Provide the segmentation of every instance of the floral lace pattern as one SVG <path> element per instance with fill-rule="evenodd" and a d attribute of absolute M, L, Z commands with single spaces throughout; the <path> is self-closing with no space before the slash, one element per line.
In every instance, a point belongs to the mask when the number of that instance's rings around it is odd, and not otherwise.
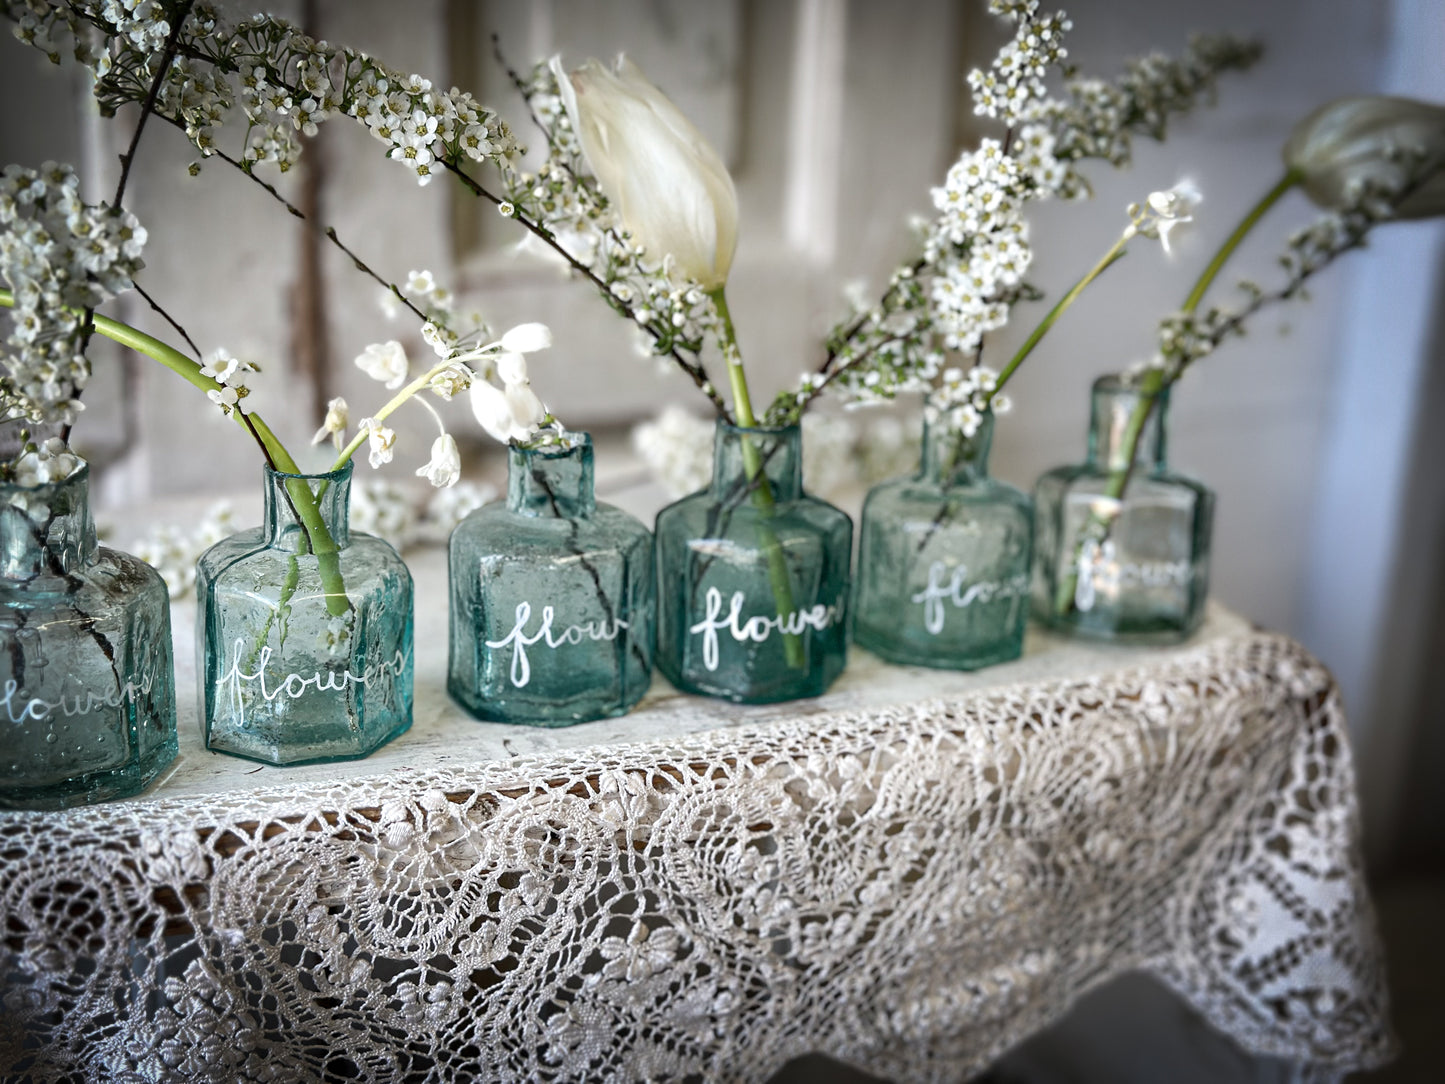
<path fill-rule="evenodd" d="M 215 801 L 171 798 L 0 819 L 0 913 L 4 913 L 0 1079 L 73 1081 L 761 1081 L 794 1056 L 818 1049 L 895 1081 L 958 1081 L 1061 1014 L 1086 990 L 1128 969 L 1153 971 L 1244 1047 L 1301 1061 L 1313 1077 L 1378 1064 L 1390 1050 L 1380 953 L 1360 864 L 1352 763 L 1338 696 L 1326 672 L 1289 639 L 1249 632 L 1105 678 L 1031 683 L 896 709 L 829 712 L 651 742 L 552 753 L 410 778 L 358 778 L 307 794 L 277 787 Z"/>

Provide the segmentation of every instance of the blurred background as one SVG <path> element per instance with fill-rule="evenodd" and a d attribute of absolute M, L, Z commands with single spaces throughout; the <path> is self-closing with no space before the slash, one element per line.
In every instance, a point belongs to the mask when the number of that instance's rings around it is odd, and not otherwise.
<path fill-rule="evenodd" d="M 1397 962 L 1429 951 L 1410 921 L 1445 914 L 1445 729 L 1437 721 L 1445 690 L 1445 331 L 1439 305 L 1445 226 L 1432 222 L 1390 226 L 1318 279 L 1309 301 L 1272 309 L 1179 385 L 1171 409 L 1171 459 L 1218 491 L 1213 570 L 1216 597 L 1261 625 L 1297 637 L 1333 670 L 1347 699 L 1363 796 L 1368 859 Z M 539 142 L 492 51 L 492 34 L 516 67 L 559 51 L 570 63 L 627 50 L 713 140 L 734 173 L 742 205 L 741 238 L 729 292 L 758 402 L 817 363 L 822 334 L 846 313 L 844 288 L 861 282 L 871 295 L 910 250 L 909 215 L 930 213 L 929 189 L 981 131 L 966 97 L 965 72 L 988 62 L 1004 34 L 981 0 L 511 0 L 297 0 L 266 5 L 323 39 L 350 44 L 443 86 L 464 86 L 510 121 L 524 142 Z M 1129 202 L 1188 177 L 1205 193 L 1197 224 L 1171 260 L 1143 245 L 1101 279 L 1048 337 L 1014 383 L 1015 412 L 998 426 L 994 473 L 1026 490 L 1045 469 L 1083 458 L 1088 386 L 1095 376 L 1149 356 L 1158 316 L 1176 308 L 1207 257 L 1281 170 L 1279 151 L 1292 125 L 1324 100 L 1357 93 L 1395 93 L 1445 102 L 1445 5 L 1435 0 L 1072 0 L 1069 54 L 1084 74 L 1113 77 L 1127 58 L 1157 49 L 1176 55 L 1194 29 L 1260 37 L 1267 54 L 1253 71 L 1223 77 L 1217 103 L 1177 122 L 1166 145 L 1140 141 L 1130 170 L 1091 165 L 1092 202 L 1041 204 L 1033 215 L 1034 282 L 1057 298 L 1117 237 Z M 195 152 L 173 128 L 149 127 L 126 200 L 150 232 L 143 284 L 207 351 L 219 346 L 263 366 L 255 402 L 292 447 L 306 443 L 332 395 L 344 395 L 359 418 L 382 394 L 351 362 L 369 342 L 396 337 L 424 357 L 417 327 L 381 313 L 378 287 L 253 183 L 221 162 L 188 176 Z M 669 402 L 705 411 L 692 384 L 638 354 L 633 333 L 583 285 L 518 247 L 522 232 L 444 178 L 423 188 L 356 124 L 326 124 L 293 171 L 267 177 L 391 281 L 428 268 L 499 330 L 528 319 L 552 325 L 557 346 L 533 361 L 533 384 L 565 423 L 598 434 L 603 476 L 639 506 L 663 500 L 640 471 L 626 434 Z M 194 515 L 198 497 L 259 494 L 255 449 L 190 388 L 157 368 L 99 344 L 77 443 L 96 465 L 98 500 L 126 524 Z M 5 35 L 0 42 L 0 162 L 70 161 L 83 173 L 89 199 L 109 198 L 133 118 L 101 120 L 75 67 L 57 67 Z M 1269 284 L 1286 235 L 1316 213 L 1295 194 L 1253 233 L 1212 297 L 1224 301 L 1239 276 Z M 387 476 L 410 486 L 432 440 L 421 411 L 399 416 L 402 441 Z M 453 433 L 470 442 L 469 477 L 501 479 L 500 461 L 458 401 L 448 416 Z M 1022 305 L 984 359 L 999 366 L 1046 308 Z M 1396 1017 L 1445 1011 L 1436 983 L 1423 980 Z M 140 301 L 122 298 L 112 314 L 166 334 Z"/>

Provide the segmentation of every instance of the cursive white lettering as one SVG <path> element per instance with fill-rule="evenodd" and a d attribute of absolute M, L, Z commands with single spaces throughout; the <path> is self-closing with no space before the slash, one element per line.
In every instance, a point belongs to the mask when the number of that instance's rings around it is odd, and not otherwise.
<path fill-rule="evenodd" d="M 1009 599 L 1011 604 L 1006 622 L 1011 627 L 1016 619 L 1020 599 L 1027 595 L 1029 587 L 1028 574 L 1020 573 L 1004 581 L 983 581 L 965 585 L 967 581 L 967 566 L 961 565 L 954 568 L 946 586 L 942 581 L 947 568 L 943 561 L 934 561 L 930 567 L 928 583 L 924 589 L 911 596 L 911 602 L 924 604 L 924 628 L 933 636 L 942 632 L 946 619 L 945 602 L 950 602 L 955 608 L 964 609 L 976 603 L 982 604 Z"/>
<path fill-rule="evenodd" d="M 484 642 L 488 648 L 498 650 L 514 645 L 509 677 L 514 687 L 523 688 L 530 682 L 531 670 L 527 648 L 543 642 L 550 649 L 555 650 L 564 644 L 577 645 L 588 639 L 595 642 L 616 640 L 623 630 L 630 627 L 628 622 L 618 618 L 569 625 L 559 632 L 553 630 L 555 615 L 553 606 L 547 605 L 542 608 L 539 629 L 529 636 L 525 630 L 532 613 L 531 603 L 524 601 L 516 605 L 514 626 L 504 639 Z"/>
<path fill-rule="evenodd" d="M 115 709 L 124 704 L 137 702 L 149 694 L 155 683 L 161 661 L 156 651 L 146 655 L 141 666 L 134 670 L 129 680 L 102 693 L 91 691 L 68 692 L 62 683 L 60 695 L 54 701 L 36 696 L 27 697 L 15 679 L 6 679 L 0 699 L 0 709 L 12 724 L 20 725 L 27 720 L 44 721 L 57 711 L 68 718 L 90 714 L 101 708 Z"/>
<path fill-rule="evenodd" d="M 1130 587 L 1187 587 L 1191 580 L 1192 570 L 1189 561 L 1159 562 L 1135 562 L 1119 561 L 1113 540 L 1106 540 L 1102 544 L 1088 539 L 1081 548 L 1078 563 L 1078 575 L 1074 601 L 1076 609 L 1085 613 L 1092 609 L 1101 595 L 1115 600 L 1121 590 Z"/>
<path fill-rule="evenodd" d="M 234 641 L 230 668 L 215 681 L 218 691 L 229 696 L 238 725 L 245 725 L 245 686 L 254 684 L 262 699 L 269 704 L 281 696 L 298 699 L 310 690 L 343 692 L 352 685 L 365 686 L 382 679 L 400 677 L 408 665 L 409 655 L 398 649 L 391 660 L 371 664 L 359 675 L 347 669 L 340 671 L 314 671 L 309 677 L 293 671 L 277 681 L 268 681 L 267 666 L 275 654 L 269 645 L 262 646 L 256 657 L 256 670 L 248 673 L 241 668 L 246 645 L 242 637 Z"/>
<path fill-rule="evenodd" d="M 708 588 L 705 598 L 706 613 L 701 620 L 690 628 L 690 633 L 703 635 L 703 658 L 705 669 L 715 671 L 719 661 L 719 630 L 726 629 L 736 642 L 765 642 L 775 630 L 785 635 L 799 635 L 809 628 L 821 631 L 839 622 L 842 617 L 842 604 L 829 605 L 819 604 L 784 615 L 772 616 L 755 615 L 743 622 L 741 613 L 745 598 L 743 592 L 734 592 L 731 597 L 727 617 L 722 617 L 723 597 L 716 587 Z"/>

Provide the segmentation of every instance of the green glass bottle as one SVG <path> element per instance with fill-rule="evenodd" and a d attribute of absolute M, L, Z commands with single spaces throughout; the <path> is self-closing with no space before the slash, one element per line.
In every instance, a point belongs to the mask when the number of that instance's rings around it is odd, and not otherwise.
<path fill-rule="evenodd" d="M 587 433 L 567 434 L 562 444 L 509 449 L 507 502 L 483 505 L 454 529 L 449 546 L 450 617 L 449 692 L 478 719 L 559 727 L 624 714 L 647 692 L 651 681 L 656 616 L 651 534 L 639 520 L 595 498 L 592 442 Z"/>
<path fill-rule="evenodd" d="M 279 765 L 362 758 L 410 727 L 413 702 L 413 581 L 403 561 L 389 543 L 348 528 L 351 463 L 325 474 L 285 474 L 266 468 L 265 524 L 223 539 L 200 557 L 197 573 L 197 625 L 203 719 L 208 749 Z"/>
<path fill-rule="evenodd" d="M 850 583 L 852 524 L 846 513 L 803 492 L 800 428 L 739 428 L 720 421 L 716 427 L 713 481 L 709 488 L 679 500 L 658 513 L 656 528 L 659 609 L 658 667 L 679 690 L 748 703 L 765 703 L 819 695 L 836 679 L 846 664 L 846 612 Z"/>
<path fill-rule="evenodd" d="M 890 662 L 970 671 L 1020 656 L 1028 610 L 1033 509 L 1028 497 L 1013 487 L 988 477 L 987 464 L 994 419 L 986 413 L 972 438 L 946 426 L 926 426 L 919 475 L 883 483 L 870 491 L 863 509 L 853 615 L 853 642 Z"/>
<path fill-rule="evenodd" d="M 1088 454 L 1084 464 L 1058 468 L 1043 475 L 1035 486 L 1036 531 L 1032 610 L 1039 620 L 1052 628 L 1088 637 L 1136 642 L 1173 642 L 1188 636 L 1202 621 L 1207 594 L 1214 494 L 1205 485 L 1169 469 L 1166 454 L 1168 388 L 1161 392 L 1141 432 L 1136 459 L 1121 498 L 1110 497 L 1107 488 L 1112 471 L 1128 469 L 1126 434 L 1141 393 L 1133 383 L 1118 376 L 1105 376 L 1093 385 Z"/>
<path fill-rule="evenodd" d="M 88 467 L 83 465 L 63 481 L 34 487 L 0 483 L 0 687 L 0 808 L 50 809 L 132 795 L 146 787 L 177 755 L 177 734 L 169 598 L 160 574 L 136 557 L 98 546 L 88 504 Z"/>

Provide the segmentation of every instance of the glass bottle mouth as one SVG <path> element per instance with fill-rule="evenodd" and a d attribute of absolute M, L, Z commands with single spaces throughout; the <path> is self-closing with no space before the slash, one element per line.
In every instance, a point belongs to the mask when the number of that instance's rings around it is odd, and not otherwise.
<path fill-rule="evenodd" d="M 318 547 L 342 549 L 350 543 L 349 520 L 350 487 L 354 464 L 348 462 L 339 469 L 314 473 L 294 473 L 275 470 L 269 464 L 264 467 L 265 487 L 265 530 L 272 544 L 295 550 L 297 533 L 304 535 L 302 550 L 316 552 Z"/>
<path fill-rule="evenodd" d="M 590 435 L 586 433 L 567 433 L 562 442 L 529 447 L 509 446 L 507 503 L 509 510 L 515 514 L 538 517 L 554 516 L 571 519 L 588 517 L 595 511 L 594 454 Z"/>
<path fill-rule="evenodd" d="M 1145 392 L 1140 381 L 1128 374 L 1112 373 L 1096 378 L 1091 389 L 1090 422 L 1088 456 L 1090 462 L 1111 472 L 1130 469 L 1129 444 L 1137 430 L 1137 443 L 1133 463 L 1136 469 L 1158 471 L 1166 468 L 1166 416 L 1170 390 L 1167 385 L 1151 395 Z M 1140 423 L 1138 411 L 1151 398 L 1154 403 Z"/>
<path fill-rule="evenodd" d="M 755 478 L 765 478 L 774 501 L 795 499 L 802 495 L 801 427 L 797 425 L 741 427 L 719 418 L 716 423 L 714 442 L 713 488 L 715 495 L 724 500 L 733 499 L 740 487 L 750 490 L 756 487 Z"/>
<path fill-rule="evenodd" d="M 354 464 L 349 461 L 341 467 L 335 470 L 316 472 L 300 472 L 294 473 L 277 470 L 268 464 L 264 466 L 265 475 L 268 480 L 272 479 L 283 482 L 288 480 L 321 481 L 331 482 L 338 481 L 343 481 L 349 478 L 353 471 Z"/>
<path fill-rule="evenodd" d="M 976 481 L 986 476 L 993 432 L 994 415 L 985 411 L 975 432 L 970 436 L 950 426 L 926 421 L 922 432 L 922 453 L 920 457 L 919 477 L 938 484 L 946 485 Z"/>
<path fill-rule="evenodd" d="M 0 483 L 0 578 L 32 578 L 38 575 L 57 572 L 67 574 L 89 562 L 95 556 L 97 541 L 88 501 L 89 465 L 83 461 L 66 478 L 31 485 L 23 485 L 12 481 Z"/>

